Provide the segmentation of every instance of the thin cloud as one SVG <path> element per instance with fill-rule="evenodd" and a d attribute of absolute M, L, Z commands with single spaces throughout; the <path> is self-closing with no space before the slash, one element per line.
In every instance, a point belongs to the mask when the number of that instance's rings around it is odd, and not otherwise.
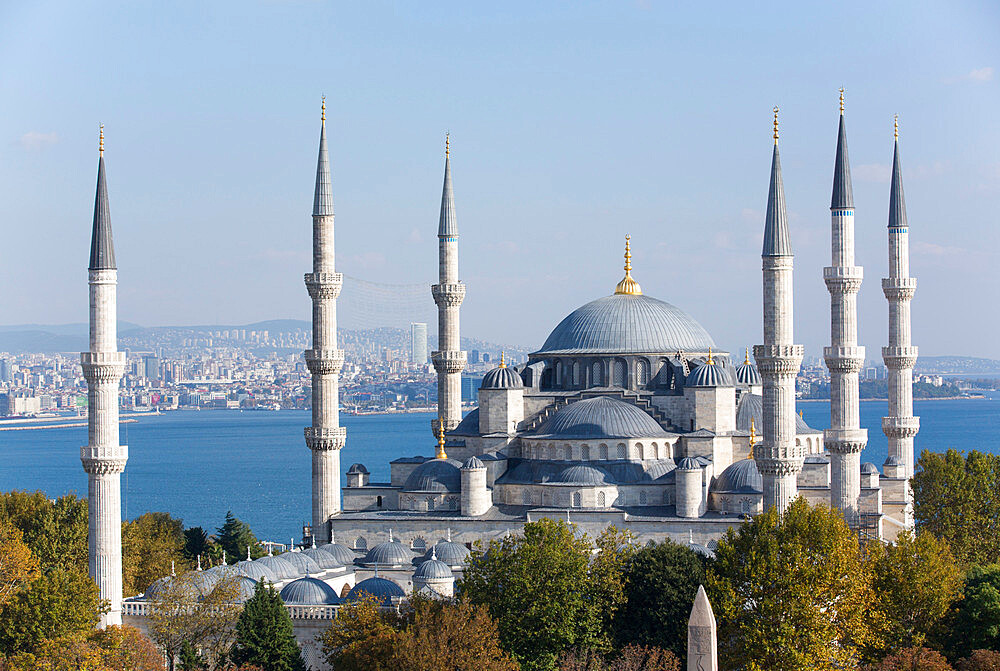
<path fill-rule="evenodd" d="M 975 68 L 965 74 L 955 77 L 950 78 L 943 80 L 948 84 L 952 84 L 965 81 L 966 82 L 981 83 L 990 82 L 993 78 L 994 72 L 994 68 L 989 66 L 979 68 Z"/>
<path fill-rule="evenodd" d="M 48 146 L 53 145 L 59 141 L 56 132 L 43 133 L 36 131 L 30 131 L 21 136 L 20 143 L 23 148 L 28 151 L 38 151 Z"/>
<path fill-rule="evenodd" d="M 862 182 L 883 183 L 889 183 L 891 174 L 891 167 L 887 164 L 863 164 L 855 167 L 853 173 L 855 178 Z"/>
<path fill-rule="evenodd" d="M 920 255 L 938 257 L 954 256 L 959 255 L 967 255 L 968 251 L 960 247 L 954 246 L 948 246 L 918 241 L 913 243 L 913 253 Z"/>

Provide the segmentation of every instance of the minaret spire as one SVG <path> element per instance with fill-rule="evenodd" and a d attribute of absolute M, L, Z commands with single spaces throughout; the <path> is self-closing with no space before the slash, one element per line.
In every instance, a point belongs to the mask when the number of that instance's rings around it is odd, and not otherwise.
<path fill-rule="evenodd" d="M 330 519 L 340 512 L 340 451 L 346 443 L 346 429 L 339 424 L 339 376 L 345 353 L 337 347 L 336 299 L 341 291 L 343 276 L 335 271 L 334 226 L 334 209 L 326 138 L 324 97 L 321 109 L 321 126 L 312 218 L 313 226 L 313 272 L 304 275 L 305 283 L 312 302 L 312 347 L 303 353 L 312 378 L 312 425 L 304 429 L 305 441 L 312 453 L 312 535 L 322 544 L 331 539 Z"/>
<path fill-rule="evenodd" d="M 439 250 L 439 283 L 431 287 L 432 295 L 438 308 L 438 350 L 432 353 L 432 361 L 438 376 L 438 416 L 432 423 L 432 430 L 437 436 L 443 424 L 445 432 L 454 429 L 461 420 L 461 373 L 466 363 L 466 353 L 460 350 L 459 308 L 464 299 L 466 286 L 458 280 L 458 229 L 450 167 L 450 133 L 446 138 L 446 159 L 438 230 Z"/>
<path fill-rule="evenodd" d="M 88 387 L 88 445 L 81 448 L 81 461 L 88 478 L 88 527 L 89 573 L 98 586 L 100 597 L 109 603 L 109 611 L 101 617 L 100 626 L 120 625 L 122 621 L 121 491 L 120 478 L 127 462 L 128 448 L 119 444 L 119 382 L 125 369 L 125 355 L 117 350 L 117 274 L 111 230 L 110 212 L 103 152 L 103 124 L 100 133 L 98 175 L 93 224 L 89 271 L 90 334 L 89 351 L 81 353 L 81 365 Z"/>
<path fill-rule="evenodd" d="M 865 349 L 858 345 L 857 312 L 857 295 L 863 280 L 863 268 L 855 264 L 854 223 L 854 205 L 848 154 L 844 107 L 844 89 L 840 88 L 839 125 L 831 203 L 832 237 L 832 264 L 823 270 L 823 277 L 831 296 L 831 346 L 824 348 L 824 358 L 831 377 L 831 427 L 824 432 L 824 444 L 831 457 L 831 505 L 843 512 L 848 523 L 856 528 L 861 520 L 858 505 L 860 494 L 860 455 L 867 442 L 867 430 L 860 428 L 859 393 L 859 373 L 864 361 Z"/>
<path fill-rule="evenodd" d="M 803 355 L 803 346 L 793 344 L 793 257 L 789 234 L 778 146 L 778 108 L 774 107 L 774 142 L 762 254 L 763 286 L 763 344 L 754 347 L 754 356 L 763 380 L 762 441 L 754 447 L 754 455 L 763 480 L 763 502 L 765 509 L 775 507 L 782 513 L 797 495 L 797 475 L 802 469 L 804 449 L 795 445 L 795 396 L 794 383 Z"/>
<path fill-rule="evenodd" d="M 888 370 L 888 416 L 883 418 L 882 428 L 888 439 L 888 457 L 883 468 L 886 477 L 907 480 L 914 474 L 914 449 L 913 440 L 919 429 L 919 418 L 913 416 L 912 385 L 912 373 L 918 354 L 918 348 L 912 345 L 911 332 L 910 303 L 915 293 L 916 279 L 909 276 L 908 225 L 903 188 L 898 140 L 898 117 L 894 122 L 894 149 L 888 223 L 889 251 L 889 277 L 882 280 L 882 287 L 889 304 L 889 344 L 882 349 L 883 360 Z M 908 482 L 903 485 L 903 501 L 886 501 L 887 504 L 898 504 L 902 507 L 904 524 L 912 529 L 912 497 Z"/>

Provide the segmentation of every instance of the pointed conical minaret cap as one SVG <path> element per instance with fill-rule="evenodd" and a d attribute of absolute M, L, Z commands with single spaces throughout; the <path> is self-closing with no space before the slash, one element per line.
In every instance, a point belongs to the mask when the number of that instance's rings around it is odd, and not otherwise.
<path fill-rule="evenodd" d="M 778 108 L 774 107 L 774 144 L 766 216 L 762 256 L 766 257 L 783 256 L 792 256 L 792 252 L 786 210 L 778 146 Z"/>
<path fill-rule="evenodd" d="M 457 218 L 454 201 L 454 195 L 450 170 L 450 134 L 446 134 L 446 155 L 445 172 L 442 193 L 441 207 L 440 211 L 438 237 L 458 237 Z"/>
<path fill-rule="evenodd" d="M 830 209 L 854 209 L 853 192 L 850 169 L 844 112 L 844 89 L 840 88 L 840 112 L 834 176 Z"/>
<path fill-rule="evenodd" d="M 624 267 L 625 275 L 623 279 L 616 285 L 615 295 L 641 295 L 642 291 L 640 286 L 632 277 L 630 273 L 631 269 L 630 235 L 625 235 L 625 251 L 624 255 L 625 263 Z"/>
<path fill-rule="evenodd" d="M 116 264 L 111 225 L 111 218 L 105 171 L 104 152 L 104 125 L 101 123 L 99 133 L 99 161 L 92 234 L 89 270 L 116 270 Z"/>
<path fill-rule="evenodd" d="M 319 146 L 314 194 L 313 216 L 326 216 L 334 214 L 334 208 L 330 170 L 328 155 L 325 125 L 325 95 L 321 104 L 321 132 Z"/>
<path fill-rule="evenodd" d="M 894 146 L 890 196 L 889 217 L 888 224 L 889 228 L 908 228 L 904 191 L 902 182 L 901 163 L 898 141 L 898 114 L 894 119 Z"/>

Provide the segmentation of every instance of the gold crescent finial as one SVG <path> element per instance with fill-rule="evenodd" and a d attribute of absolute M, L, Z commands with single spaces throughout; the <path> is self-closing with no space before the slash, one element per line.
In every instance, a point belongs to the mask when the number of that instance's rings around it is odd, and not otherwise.
<path fill-rule="evenodd" d="M 708 355 L 707 364 L 710 365 L 715 365 L 712 349 L 710 346 L 708 350 Z"/>
<path fill-rule="evenodd" d="M 625 262 L 624 266 L 625 276 L 616 287 L 615 294 L 642 295 L 641 286 L 632 278 L 630 273 L 631 269 L 630 235 L 625 235 L 625 252 L 624 256 Z"/>
<path fill-rule="evenodd" d="M 439 417 L 438 424 L 438 441 L 436 454 L 436 458 L 442 459 L 446 459 L 447 455 L 445 451 L 445 434 L 443 418 Z"/>
<path fill-rule="evenodd" d="M 894 114 L 894 140 L 898 141 L 898 114 Z"/>
<path fill-rule="evenodd" d="M 446 132 L 446 158 L 451 156 L 450 155 L 450 132 Z"/>
<path fill-rule="evenodd" d="M 321 99 L 321 120 L 324 125 L 325 125 L 326 116 L 325 115 L 326 108 L 325 103 L 325 95 L 323 95 Z"/>
<path fill-rule="evenodd" d="M 773 119 L 773 138 L 776 145 L 779 137 L 778 126 L 778 115 L 779 109 L 777 105 L 773 109 L 774 118 Z"/>
<path fill-rule="evenodd" d="M 103 157 L 104 149 L 104 123 L 100 124 L 99 139 L 99 154 Z"/>
<path fill-rule="evenodd" d="M 502 349 L 501 353 L 501 357 L 499 365 L 500 368 L 506 368 L 505 355 L 505 353 Z"/>
<path fill-rule="evenodd" d="M 839 103 L 841 116 L 844 112 L 844 87 L 840 87 L 839 92 L 840 92 L 840 96 Z"/>
<path fill-rule="evenodd" d="M 745 356 L 744 365 L 748 365 L 750 364 L 749 355 L 749 349 L 747 346 Z"/>
<path fill-rule="evenodd" d="M 750 459 L 754 459 L 753 449 L 757 442 L 757 437 L 755 425 L 755 420 L 752 416 L 751 421 L 749 442 L 750 450 L 748 457 Z"/>

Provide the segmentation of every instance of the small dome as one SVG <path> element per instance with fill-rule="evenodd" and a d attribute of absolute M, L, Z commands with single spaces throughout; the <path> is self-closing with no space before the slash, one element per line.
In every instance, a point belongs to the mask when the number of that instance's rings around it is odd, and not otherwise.
<path fill-rule="evenodd" d="M 878 475 L 879 473 L 878 469 L 872 462 L 867 462 L 861 465 L 861 474 L 872 475 L 870 474 Z"/>
<path fill-rule="evenodd" d="M 319 564 L 308 555 L 302 552 L 294 551 L 280 554 L 281 558 L 295 566 L 299 574 L 314 573 L 320 573 L 322 569 Z"/>
<path fill-rule="evenodd" d="M 430 561 L 435 554 L 438 561 L 440 561 L 452 567 L 460 566 L 464 564 L 471 553 L 468 548 L 461 544 L 448 541 L 440 541 L 425 553 L 424 559 Z"/>
<path fill-rule="evenodd" d="M 756 367 L 749 362 L 749 357 L 743 363 L 736 368 L 736 379 L 738 384 L 749 386 L 758 386 L 762 384 L 762 379 L 760 374 Z"/>
<path fill-rule="evenodd" d="M 413 575 L 414 579 L 422 579 L 426 581 L 430 581 L 453 579 L 453 574 L 451 568 L 445 563 L 436 559 L 432 559 L 423 562 L 419 565 Z"/>
<path fill-rule="evenodd" d="M 486 373 L 481 383 L 480 389 L 516 389 L 523 388 L 523 382 L 519 374 L 513 369 L 506 366 L 505 360 L 502 353 L 500 365 Z"/>
<path fill-rule="evenodd" d="M 354 601 L 362 599 L 366 595 L 374 597 L 384 606 L 391 604 L 391 599 L 397 597 L 405 597 L 405 593 L 402 588 L 393 581 L 378 577 L 372 577 L 357 583 L 349 592 L 344 601 Z"/>
<path fill-rule="evenodd" d="M 276 581 L 292 579 L 299 577 L 300 573 L 295 565 L 289 562 L 280 556 L 266 556 L 253 561 L 263 566 L 272 571 Z"/>
<path fill-rule="evenodd" d="M 427 461 L 416 468 L 407 479 L 403 487 L 403 491 L 455 492 L 459 492 L 461 488 L 461 478 L 459 470 L 461 463 L 455 460 L 435 458 Z"/>
<path fill-rule="evenodd" d="M 463 465 L 461 470 L 485 469 L 485 466 L 481 460 L 473 454 Z"/>
<path fill-rule="evenodd" d="M 281 590 L 280 595 L 285 604 L 306 605 L 335 605 L 342 602 L 333 588 L 321 580 L 311 577 L 305 577 L 292 581 Z"/>
<path fill-rule="evenodd" d="M 551 482 L 591 485 L 608 485 L 615 484 L 615 478 L 606 470 L 597 466 L 582 464 L 566 467 L 556 475 Z"/>
<path fill-rule="evenodd" d="M 259 561 L 249 561 L 246 560 L 238 562 L 235 566 L 237 573 L 253 580 L 258 581 L 263 579 L 269 582 L 276 582 L 278 579 L 274 572 L 265 564 L 261 564 Z"/>
<path fill-rule="evenodd" d="M 143 594 L 144 600 L 152 600 L 158 597 L 169 585 L 172 579 L 172 576 L 167 576 L 154 581 L 146 590 Z"/>
<path fill-rule="evenodd" d="M 689 387 L 717 387 L 732 386 L 732 379 L 727 369 L 716 363 L 710 356 L 708 361 L 700 365 L 690 372 L 684 384 Z"/>
<path fill-rule="evenodd" d="M 755 460 L 751 459 L 744 459 L 734 463 L 724 470 L 716 479 L 712 487 L 713 492 L 763 493 L 763 484 L 762 477 Z"/>
<path fill-rule="evenodd" d="M 325 550 L 317 547 L 304 550 L 300 553 L 312 559 L 321 569 L 332 569 L 342 567 L 344 564 L 333 555 Z"/>
<path fill-rule="evenodd" d="M 202 597 L 206 596 L 228 575 L 236 575 L 235 569 L 228 566 L 217 566 L 195 573 L 192 579 L 192 583 Z"/>
<path fill-rule="evenodd" d="M 240 575 L 238 579 L 238 595 L 236 599 L 236 603 L 244 603 L 251 598 L 254 594 L 256 586 L 256 581 L 248 577 Z"/>
<path fill-rule="evenodd" d="M 370 474 L 366 468 L 363 464 L 359 463 L 355 463 L 350 466 L 346 474 Z"/>
<path fill-rule="evenodd" d="M 691 457 L 686 457 L 680 461 L 677 467 L 678 470 L 686 470 L 690 471 L 695 470 L 700 470 L 701 468 L 700 464 L 695 458 Z"/>
<path fill-rule="evenodd" d="M 888 456 L 884 463 L 884 466 L 889 467 L 897 467 L 902 465 L 900 459 L 896 456 Z"/>
<path fill-rule="evenodd" d="M 320 546 L 320 549 L 330 554 L 343 565 L 352 565 L 358 555 L 349 548 L 339 543 L 329 543 Z"/>
<path fill-rule="evenodd" d="M 621 400 L 606 396 L 600 396 L 594 398 L 576 401 L 558 410 L 542 424 L 536 432 L 538 437 L 581 438 L 593 439 L 598 438 L 662 437 L 667 434 L 656 420 L 641 408 Z"/>
<path fill-rule="evenodd" d="M 414 555 L 399 542 L 391 541 L 387 541 L 378 544 L 371 548 L 362 561 L 363 565 L 394 566 L 409 564 L 412 562 Z"/>

